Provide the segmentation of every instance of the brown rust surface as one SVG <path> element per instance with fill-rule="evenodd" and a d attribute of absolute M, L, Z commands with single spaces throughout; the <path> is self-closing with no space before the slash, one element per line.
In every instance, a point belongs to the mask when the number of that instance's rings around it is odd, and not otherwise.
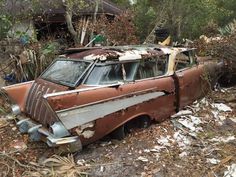
<path fill-rule="evenodd" d="M 119 86 L 120 87 L 113 87 L 99 88 L 92 90 L 82 92 L 74 93 L 69 93 L 64 95 L 54 96 L 47 98 L 48 101 L 52 108 L 56 111 L 57 111 L 87 104 L 103 100 L 111 100 L 118 97 L 125 96 L 130 96 L 134 95 L 135 92 L 139 92 L 139 94 L 142 94 L 146 92 L 145 90 L 149 90 L 151 89 L 154 91 L 164 91 L 169 93 L 173 93 L 175 89 L 174 83 L 172 78 L 168 76 L 167 77 L 152 79 L 148 79 L 140 81 L 134 82 Z"/>
<path fill-rule="evenodd" d="M 125 52 L 130 51 L 140 51 L 134 48 L 121 49 L 115 48 L 105 49 L 107 48 L 95 48 L 97 49 L 92 49 L 88 50 L 78 53 L 68 54 L 67 57 L 75 59 L 81 59 L 87 56 L 92 55 L 94 56 L 94 59 L 98 58 L 102 56 L 106 56 L 108 60 L 111 59 L 118 59 L 120 55 L 125 54 Z M 142 57 L 143 59 L 148 58 L 155 56 L 160 56 L 165 54 L 162 51 L 153 49 L 155 50 L 146 50 L 147 54 L 142 54 Z"/>
<path fill-rule="evenodd" d="M 128 108 L 129 109 L 119 111 L 104 117 L 96 120 L 95 128 L 95 133 L 93 137 L 88 139 L 87 139 L 82 136 L 80 136 L 83 145 L 85 145 L 95 141 L 103 137 L 103 136 L 108 134 L 126 122 L 130 120 L 139 116 L 148 115 L 151 119 L 155 119 L 157 121 L 162 121 L 166 119 L 171 115 L 175 113 L 175 108 L 173 104 L 175 97 L 174 95 L 166 95 L 168 96 L 163 96 L 155 100 L 151 100 Z"/>
<path fill-rule="evenodd" d="M 67 87 L 55 84 L 52 83 L 41 79 L 36 79 L 35 82 L 30 90 L 27 100 L 26 104 L 26 108 L 25 112 L 28 116 L 44 125 L 44 126 L 48 127 L 48 126 L 53 124 L 57 119 L 58 121 L 57 117 L 54 112 L 43 98 L 43 95 L 48 93 L 52 93 L 60 91 L 66 90 L 69 88 Z"/>
<path fill-rule="evenodd" d="M 28 94 L 30 89 L 33 84 L 33 82 L 29 82 L 24 84 L 19 84 L 6 87 L 3 88 L 8 95 L 14 103 L 20 106 L 22 112 L 23 111 L 25 110 L 25 105 Z"/>
<path fill-rule="evenodd" d="M 113 99 L 117 99 L 134 96 L 140 94 L 144 94 L 149 92 L 158 91 L 163 92 L 166 94 L 158 98 L 150 100 L 130 107 L 124 110 L 118 111 L 96 120 L 95 129 L 95 134 L 92 138 L 86 139 L 81 136 L 81 140 L 83 144 L 87 144 L 94 141 L 99 139 L 105 135 L 109 133 L 121 125 L 130 120 L 138 116 L 143 115 L 147 115 L 156 120 L 157 121 L 161 121 L 167 118 L 174 113 L 176 108 L 174 104 L 175 100 L 175 88 L 173 79 L 170 77 L 164 77 L 162 78 L 150 79 L 124 85 L 117 87 L 99 88 L 95 90 L 88 91 L 69 94 L 61 96 L 49 97 L 48 101 L 52 107 L 56 110 L 60 110 L 83 105 L 91 104 L 95 102 L 112 100 Z M 70 117 L 68 117 L 68 121 L 70 121 Z M 103 111 L 101 110 L 93 110 L 96 111 Z"/>

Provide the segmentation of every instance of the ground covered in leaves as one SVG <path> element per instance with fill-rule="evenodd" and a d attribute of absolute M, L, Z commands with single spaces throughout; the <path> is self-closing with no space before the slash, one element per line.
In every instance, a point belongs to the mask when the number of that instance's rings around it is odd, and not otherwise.
<path fill-rule="evenodd" d="M 108 139 L 94 143 L 84 148 L 82 152 L 79 152 L 72 155 L 60 155 L 58 149 L 51 149 L 42 143 L 32 143 L 28 141 L 28 137 L 19 133 L 15 125 L 14 118 L 9 115 L 0 117 L 0 170 L 1 176 L 77 176 L 82 175 L 108 177 L 128 176 L 167 177 L 188 176 L 197 177 L 201 176 L 212 177 L 222 176 L 229 177 L 234 177 L 236 174 L 236 87 L 232 87 L 218 90 L 213 92 L 203 99 L 195 102 L 176 115 L 173 115 L 171 119 L 161 123 L 153 124 L 148 129 L 135 129 L 122 141 Z"/>

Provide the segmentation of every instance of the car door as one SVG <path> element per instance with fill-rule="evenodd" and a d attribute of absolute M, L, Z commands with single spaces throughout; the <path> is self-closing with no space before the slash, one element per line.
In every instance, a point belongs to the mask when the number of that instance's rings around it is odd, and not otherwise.
<path fill-rule="evenodd" d="M 156 96 L 149 100 L 140 104 L 139 109 L 139 110 L 143 110 L 143 113 L 149 115 L 154 119 L 158 121 L 160 121 L 168 117 L 175 112 L 175 106 L 174 104 L 175 100 L 175 96 L 174 92 L 175 88 L 174 81 L 172 77 L 166 74 L 167 68 L 167 60 L 162 61 L 164 60 L 158 58 L 159 57 L 142 60 L 141 60 L 137 69 L 136 75 L 134 79 L 136 81 L 132 84 L 134 85 L 134 90 L 140 93 L 141 94 L 147 94 L 149 93 L 159 95 L 160 96 Z"/>
<path fill-rule="evenodd" d="M 201 79 L 202 67 L 200 67 L 197 63 L 193 50 L 187 50 L 189 51 L 180 52 L 176 55 L 175 60 L 175 72 L 178 79 L 178 84 L 179 104 L 179 108 L 181 109 L 185 106 L 191 103 L 198 98 L 201 94 Z"/>

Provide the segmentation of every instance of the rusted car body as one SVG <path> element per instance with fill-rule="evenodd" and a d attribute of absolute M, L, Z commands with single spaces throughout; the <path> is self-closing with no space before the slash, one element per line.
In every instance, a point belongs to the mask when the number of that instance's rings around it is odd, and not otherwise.
<path fill-rule="evenodd" d="M 193 49 L 165 47 L 157 45 L 145 45 L 141 46 L 133 46 L 111 47 L 72 49 L 66 51 L 65 54 L 56 59 L 40 77 L 33 81 L 22 83 L 2 88 L 15 104 L 11 107 L 19 120 L 17 124 L 22 133 L 29 133 L 31 140 L 36 141 L 43 140 L 50 146 L 69 145 L 76 144 L 79 149 L 83 145 L 96 141 L 120 127 L 129 121 L 144 116 L 157 121 L 163 121 L 171 115 L 205 94 L 209 88 L 209 81 L 203 77 L 206 73 L 213 76 L 219 71 L 220 65 L 215 62 L 198 62 Z"/>

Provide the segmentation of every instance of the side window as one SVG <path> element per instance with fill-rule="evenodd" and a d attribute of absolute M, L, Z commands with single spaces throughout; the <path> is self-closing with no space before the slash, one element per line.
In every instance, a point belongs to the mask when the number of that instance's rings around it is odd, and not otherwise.
<path fill-rule="evenodd" d="M 192 65 L 197 64 L 197 59 L 195 50 L 188 51 L 191 52 L 189 54 Z"/>
<path fill-rule="evenodd" d="M 190 67 L 195 64 L 196 64 L 196 59 L 194 54 L 193 51 L 184 51 L 186 52 L 182 52 L 176 55 L 175 64 L 175 70 L 180 70 L 185 68 Z"/>
<path fill-rule="evenodd" d="M 85 83 L 89 85 L 104 85 L 116 83 L 119 81 L 123 81 L 122 69 L 122 65 L 120 64 L 112 64 L 108 65 L 99 65 L 95 66 L 93 70 L 90 74 Z"/>
<path fill-rule="evenodd" d="M 139 63 L 137 62 L 130 62 L 126 63 L 123 63 L 125 73 L 124 71 L 124 79 L 127 81 L 133 81 L 135 78 L 136 73 Z"/>
<path fill-rule="evenodd" d="M 166 55 L 163 59 L 163 57 L 159 58 L 160 57 L 154 58 L 149 59 L 141 60 L 140 61 L 137 71 L 135 79 L 137 80 L 141 79 L 150 78 L 163 75 L 165 74 L 167 66 L 167 58 Z"/>

